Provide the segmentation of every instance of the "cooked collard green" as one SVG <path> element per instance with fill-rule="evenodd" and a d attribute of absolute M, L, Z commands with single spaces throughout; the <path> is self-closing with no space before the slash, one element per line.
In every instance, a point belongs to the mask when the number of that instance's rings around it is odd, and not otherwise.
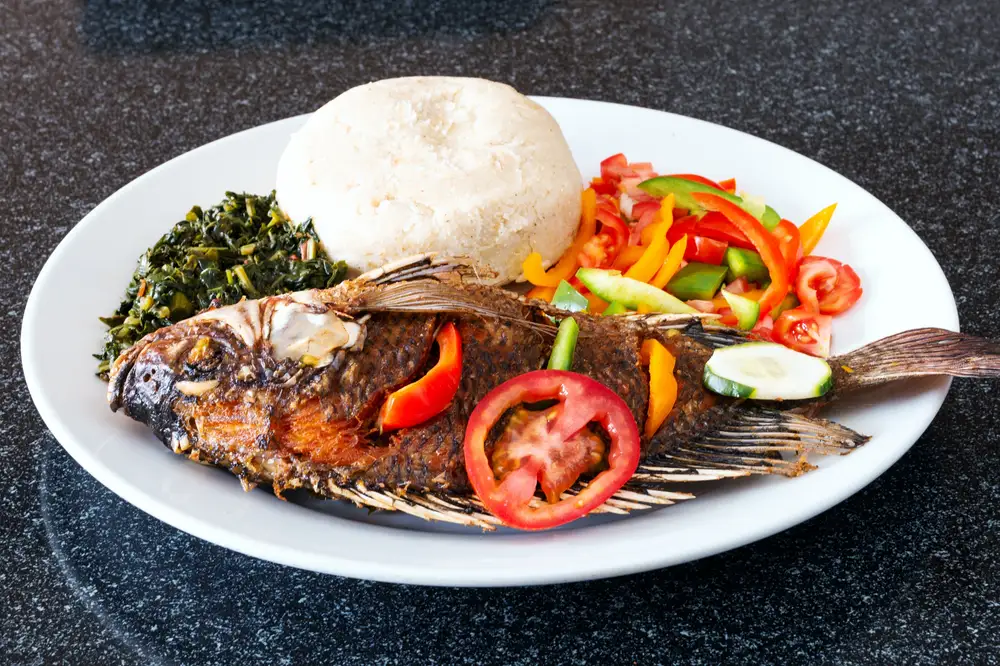
<path fill-rule="evenodd" d="M 118 355 L 148 333 L 186 318 L 204 309 L 232 304 L 246 297 L 251 299 L 299 290 L 332 286 L 346 278 L 347 266 L 343 261 L 332 262 L 324 251 L 310 221 L 296 226 L 277 208 L 274 191 L 268 197 L 228 192 L 223 202 L 206 210 L 195 207 L 151 248 L 142 255 L 120 305 L 113 315 L 99 318 L 109 327 L 102 352 L 94 356 L 99 359 L 98 374 L 105 377 L 110 365 Z"/>

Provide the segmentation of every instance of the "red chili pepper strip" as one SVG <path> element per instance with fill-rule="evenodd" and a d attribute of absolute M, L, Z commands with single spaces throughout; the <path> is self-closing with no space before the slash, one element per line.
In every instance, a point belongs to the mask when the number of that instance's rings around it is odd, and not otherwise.
<path fill-rule="evenodd" d="M 772 234 L 754 217 L 738 206 L 714 194 L 694 193 L 694 197 L 704 208 L 721 213 L 741 232 L 747 237 L 761 257 L 770 274 L 771 282 L 760 300 L 760 311 L 766 313 L 783 300 L 787 294 L 790 286 L 787 266 L 781 251 L 777 238 Z"/>
<path fill-rule="evenodd" d="M 439 350 L 439 360 L 423 377 L 390 394 L 381 411 L 380 426 L 382 431 L 410 427 L 424 422 L 446 409 L 454 397 L 460 384 L 462 365 L 462 346 L 461 337 L 454 323 L 449 322 L 437 333 L 436 340 Z"/>

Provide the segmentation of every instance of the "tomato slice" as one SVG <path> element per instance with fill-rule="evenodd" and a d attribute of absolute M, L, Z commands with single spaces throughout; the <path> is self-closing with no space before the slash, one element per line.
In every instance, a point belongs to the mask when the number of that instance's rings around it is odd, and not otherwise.
<path fill-rule="evenodd" d="M 716 265 L 720 265 L 724 258 L 729 243 L 700 236 L 694 236 L 690 238 L 685 250 L 684 258 L 689 261 L 692 261 Z"/>
<path fill-rule="evenodd" d="M 683 235 L 694 236 L 700 236 L 726 242 L 732 246 L 752 250 L 756 249 L 746 236 L 735 227 L 723 214 L 713 211 L 708 211 L 700 219 L 694 215 L 676 218 L 668 233 L 668 239 L 672 244 L 678 241 Z"/>
<path fill-rule="evenodd" d="M 774 330 L 774 322 L 770 314 L 765 314 L 759 318 L 757 323 L 751 331 L 751 337 L 762 340 L 769 341 L 773 341 L 774 337 L 773 328 Z"/>
<path fill-rule="evenodd" d="M 830 315 L 842 313 L 855 304 L 860 298 L 863 292 L 858 275 L 851 267 L 833 259 L 823 257 L 809 256 L 802 260 L 795 285 L 796 293 L 804 309 Z"/>
<path fill-rule="evenodd" d="M 640 454 L 640 436 L 635 420 L 625 402 L 609 388 L 579 373 L 551 370 L 539 370 L 515 377 L 494 389 L 479 402 L 469 419 L 463 444 L 466 471 L 474 490 L 488 511 L 509 526 L 529 530 L 546 529 L 567 523 L 585 515 L 606 501 L 632 477 L 638 465 Z M 577 495 L 566 499 L 559 498 L 584 473 L 606 465 Z M 493 426 L 513 408 L 504 430 L 489 452 L 487 441 Z M 553 399 L 557 401 L 552 407 L 533 411 L 524 405 Z M 549 501 L 531 505 L 539 484 Z M 605 445 L 604 440 L 590 429 L 594 422 L 603 429 L 610 443 Z"/>
<path fill-rule="evenodd" d="M 800 237 L 800 230 L 796 225 L 787 220 L 782 219 L 772 232 L 778 239 L 779 248 L 789 272 L 789 279 L 794 280 L 798 270 L 799 262 L 801 261 L 803 252 Z"/>
<path fill-rule="evenodd" d="M 832 326 L 832 316 L 807 311 L 801 308 L 796 308 L 782 313 L 774 323 L 774 328 L 773 332 L 774 340 L 792 349 L 823 358 L 829 356 Z"/>

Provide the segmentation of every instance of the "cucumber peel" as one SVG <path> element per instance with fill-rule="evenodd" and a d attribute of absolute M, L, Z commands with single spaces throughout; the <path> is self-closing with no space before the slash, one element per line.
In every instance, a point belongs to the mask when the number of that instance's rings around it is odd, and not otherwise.
<path fill-rule="evenodd" d="M 565 317 L 560 323 L 547 366 L 551 370 L 563 370 L 567 371 L 571 369 L 574 354 L 579 334 L 579 326 L 572 317 Z"/>
<path fill-rule="evenodd" d="M 737 325 L 740 330 L 751 330 L 757 323 L 760 313 L 760 306 L 758 302 L 738 294 L 731 293 L 725 289 L 721 289 L 721 294 L 729 305 L 737 319 Z"/>
<path fill-rule="evenodd" d="M 643 304 L 649 307 L 653 312 L 675 314 L 698 314 L 697 310 L 665 291 L 643 282 L 623 276 L 620 272 L 593 268 L 580 268 L 575 275 L 589 290 L 607 302 L 619 302 L 628 309 L 636 309 Z"/>
<path fill-rule="evenodd" d="M 702 383 L 712 392 L 731 397 L 762 400 L 801 400 L 819 397 L 828 392 L 833 385 L 831 368 L 825 360 L 795 351 L 776 343 L 764 342 L 749 342 L 715 350 L 705 366 Z"/>

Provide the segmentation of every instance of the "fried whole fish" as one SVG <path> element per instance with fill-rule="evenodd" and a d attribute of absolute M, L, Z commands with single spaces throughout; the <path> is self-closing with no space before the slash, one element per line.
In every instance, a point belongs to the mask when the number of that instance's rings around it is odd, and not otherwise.
<path fill-rule="evenodd" d="M 232 471 L 248 489 L 262 483 L 278 494 L 302 487 L 320 496 L 347 499 L 364 506 L 404 511 L 421 517 L 489 528 L 498 523 L 474 496 L 465 471 L 462 445 L 466 423 L 477 402 L 502 382 L 546 365 L 555 329 L 549 316 L 566 314 L 547 303 L 477 283 L 475 268 L 454 260 L 420 256 L 388 266 L 332 288 L 276 296 L 211 310 L 150 334 L 121 355 L 112 366 L 108 394 L 109 406 L 148 426 L 173 452 Z M 642 430 L 647 411 L 649 377 L 639 358 L 643 340 L 655 338 L 676 357 L 677 402 L 662 426 L 642 443 L 642 461 L 634 477 L 598 510 L 619 514 L 694 497 L 673 484 L 756 474 L 800 475 L 812 468 L 805 458 L 810 453 L 848 453 L 869 438 L 814 415 L 827 402 L 862 388 L 902 378 L 938 374 L 973 377 L 1000 377 L 1000 344 L 935 328 L 897 334 L 830 361 L 836 388 L 821 399 L 808 402 L 761 404 L 720 397 L 702 386 L 703 369 L 714 348 L 744 340 L 735 332 L 704 329 L 695 315 L 576 316 L 581 330 L 572 369 L 608 386 L 625 401 Z M 381 434 L 378 425 L 379 410 L 390 393 L 422 376 L 433 362 L 435 333 L 449 320 L 459 328 L 464 356 L 460 387 L 447 410 L 417 426 Z"/>

